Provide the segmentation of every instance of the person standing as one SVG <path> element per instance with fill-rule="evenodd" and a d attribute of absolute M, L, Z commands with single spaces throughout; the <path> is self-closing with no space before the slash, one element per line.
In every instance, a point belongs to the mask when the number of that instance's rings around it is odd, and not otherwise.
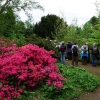
<path fill-rule="evenodd" d="M 86 65 L 87 64 L 88 54 L 88 47 L 86 43 L 81 47 L 81 53 L 82 65 Z"/>
<path fill-rule="evenodd" d="M 73 44 L 71 49 L 72 51 L 72 64 L 74 67 L 74 62 L 77 67 L 78 65 L 78 53 L 79 49 L 78 51 L 78 46 L 75 41 L 74 44 Z"/>
<path fill-rule="evenodd" d="M 60 47 L 60 60 L 62 64 L 66 64 L 66 45 L 64 43 L 63 41 Z"/>
<path fill-rule="evenodd" d="M 95 43 L 94 42 L 91 49 L 92 51 L 92 66 L 95 67 L 96 67 L 97 63 L 97 57 L 99 54 L 99 50 Z"/>
<path fill-rule="evenodd" d="M 73 44 L 69 41 L 66 46 L 67 46 L 67 50 L 66 51 L 68 60 L 72 60 L 72 53 L 71 48 Z"/>

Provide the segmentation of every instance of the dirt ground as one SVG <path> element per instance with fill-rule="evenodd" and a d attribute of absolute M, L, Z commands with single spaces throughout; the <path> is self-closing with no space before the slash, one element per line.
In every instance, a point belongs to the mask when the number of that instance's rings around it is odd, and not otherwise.
<path fill-rule="evenodd" d="M 96 88 L 93 92 L 86 93 L 83 95 L 84 96 L 78 99 L 74 99 L 77 100 L 100 100 L 100 85 L 98 88 L 97 86 L 97 90 Z M 97 75 L 99 78 L 100 76 L 100 65 L 98 65 L 95 67 L 92 66 L 91 63 L 89 63 L 86 65 L 82 65 L 82 63 L 80 62 L 78 62 L 78 67 L 81 67 L 86 69 L 91 73 Z M 71 60 L 67 60 L 66 63 L 67 65 L 71 65 Z"/>

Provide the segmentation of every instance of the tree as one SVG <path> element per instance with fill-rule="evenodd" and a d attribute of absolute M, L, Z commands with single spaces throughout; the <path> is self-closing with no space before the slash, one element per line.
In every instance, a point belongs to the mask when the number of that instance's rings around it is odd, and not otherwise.
<path fill-rule="evenodd" d="M 32 14 L 28 11 L 32 11 L 34 9 L 39 9 L 44 10 L 42 6 L 40 5 L 39 4 L 39 3 L 34 0 L 0 0 L 0 14 L 5 13 L 6 13 L 8 8 L 11 8 L 13 11 L 15 15 L 16 13 L 16 15 L 19 20 L 19 17 L 17 13 L 18 12 L 23 10 L 27 16 L 29 20 L 32 20 Z"/>
<path fill-rule="evenodd" d="M 66 25 L 63 20 L 63 19 L 58 16 L 54 15 L 50 14 L 52 15 L 47 14 L 49 15 L 45 16 L 42 17 L 40 22 L 38 24 L 37 22 L 35 26 L 34 27 L 34 33 L 35 33 L 41 37 L 45 38 L 49 37 L 50 39 L 54 39 L 58 34 L 58 33 L 61 28 L 61 27 L 66 26 Z"/>
<path fill-rule="evenodd" d="M 97 14 L 97 15 L 100 21 L 100 1 L 96 1 L 95 3 Z"/>
<path fill-rule="evenodd" d="M 98 24 L 99 20 L 96 16 L 93 16 L 90 20 L 91 25 L 94 26 L 94 25 Z"/>
<path fill-rule="evenodd" d="M 67 27 L 67 31 L 66 40 L 69 41 L 76 41 L 77 38 L 75 38 L 79 35 L 76 35 L 76 26 L 72 24 Z"/>
<path fill-rule="evenodd" d="M 16 21 L 15 19 L 16 17 L 11 8 L 10 7 L 6 10 L 8 11 L 5 13 L 0 14 L 0 36 L 4 36 L 9 37 L 13 31 L 15 27 Z"/>
<path fill-rule="evenodd" d="M 88 40 L 92 32 L 92 23 L 91 25 L 90 21 L 87 21 L 83 26 L 83 35 L 86 39 L 87 42 L 87 40 L 90 41 Z"/>
<path fill-rule="evenodd" d="M 29 11 L 27 10 L 38 9 L 42 9 L 43 10 L 42 6 L 39 5 L 37 1 L 36 3 L 34 0 L 0 0 L 0 14 L 6 11 L 7 11 L 7 10 L 9 7 L 13 9 L 14 11 L 18 11 L 23 10 L 27 12 Z"/>
<path fill-rule="evenodd" d="M 62 21 L 58 19 L 55 24 L 54 26 L 55 30 L 53 35 L 51 36 L 55 37 L 53 38 L 59 41 L 63 41 L 61 40 L 65 41 L 65 37 L 67 36 L 67 28 L 68 26 L 66 22 L 64 22 L 63 18 Z M 60 23 L 59 25 L 57 24 Z"/>
<path fill-rule="evenodd" d="M 10 35 L 17 33 L 15 34 L 19 33 L 23 33 L 22 30 L 23 24 L 22 27 L 19 28 L 20 25 L 21 27 L 20 23 L 18 26 L 19 21 L 17 20 L 18 16 L 17 14 L 16 16 L 16 12 L 23 10 L 24 10 L 27 15 L 28 15 L 29 21 L 33 22 L 31 20 L 32 18 L 28 12 L 29 10 L 36 9 L 41 9 L 43 10 L 42 6 L 39 5 L 38 2 L 36 2 L 33 0 L 34 1 L 30 0 L 0 0 L 0 36 L 13 37 Z"/>
<path fill-rule="evenodd" d="M 26 37 L 28 37 L 33 34 L 34 24 L 32 24 L 28 21 L 25 21 L 25 27 L 26 27 L 24 35 Z"/>
<path fill-rule="evenodd" d="M 87 42 L 91 45 L 94 43 L 98 44 L 96 45 L 100 44 L 100 19 L 98 17 L 94 16 L 92 18 L 83 25 L 83 34 L 80 36 L 85 38 L 80 39 L 82 40 L 80 41 Z"/>

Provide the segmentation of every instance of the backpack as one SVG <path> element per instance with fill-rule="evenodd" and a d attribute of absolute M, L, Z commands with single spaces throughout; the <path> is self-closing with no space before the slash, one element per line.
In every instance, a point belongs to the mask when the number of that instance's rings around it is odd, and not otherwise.
<path fill-rule="evenodd" d="M 66 46 L 65 45 L 61 45 L 60 50 L 60 52 L 65 52 L 66 50 Z"/>
<path fill-rule="evenodd" d="M 86 53 L 87 53 L 87 50 L 85 46 L 83 52 Z"/>
<path fill-rule="evenodd" d="M 93 54 L 97 54 L 98 50 L 99 49 L 95 46 L 94 48 L 93 46 Z"/>
<path fill-rule="evenodd" d="M 74 46 L 73 49 L 73 54 L 77 54 L 78 50 L 77 46 Z"/>

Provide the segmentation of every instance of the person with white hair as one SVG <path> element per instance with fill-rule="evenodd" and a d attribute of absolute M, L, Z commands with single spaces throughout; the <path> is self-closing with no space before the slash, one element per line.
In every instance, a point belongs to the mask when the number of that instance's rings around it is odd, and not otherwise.
<path fill-rule="evenodd" d="M 78 55 L 79 49 L 77 44 L 76 43 L 75 41 L 71 48 L 72 52 L 72 63 L 73 67 L 75 62 L 75 66 L 78 66 Z"/>
<path fill-rule="evenodd" d="M 81 53 L 82 65 L 86 65 L 87 64 L 88 54 L 88 47 L 86 42 L 81 48 Z"/>
<path fill-rule="evenodd" d="M 96 67 L 97 63 L 97 57 L 99 54 L 99 50 L 95 43 L 94 42 L 91 49 L 92 51 L 92 66 L 95 67 Z"/>

